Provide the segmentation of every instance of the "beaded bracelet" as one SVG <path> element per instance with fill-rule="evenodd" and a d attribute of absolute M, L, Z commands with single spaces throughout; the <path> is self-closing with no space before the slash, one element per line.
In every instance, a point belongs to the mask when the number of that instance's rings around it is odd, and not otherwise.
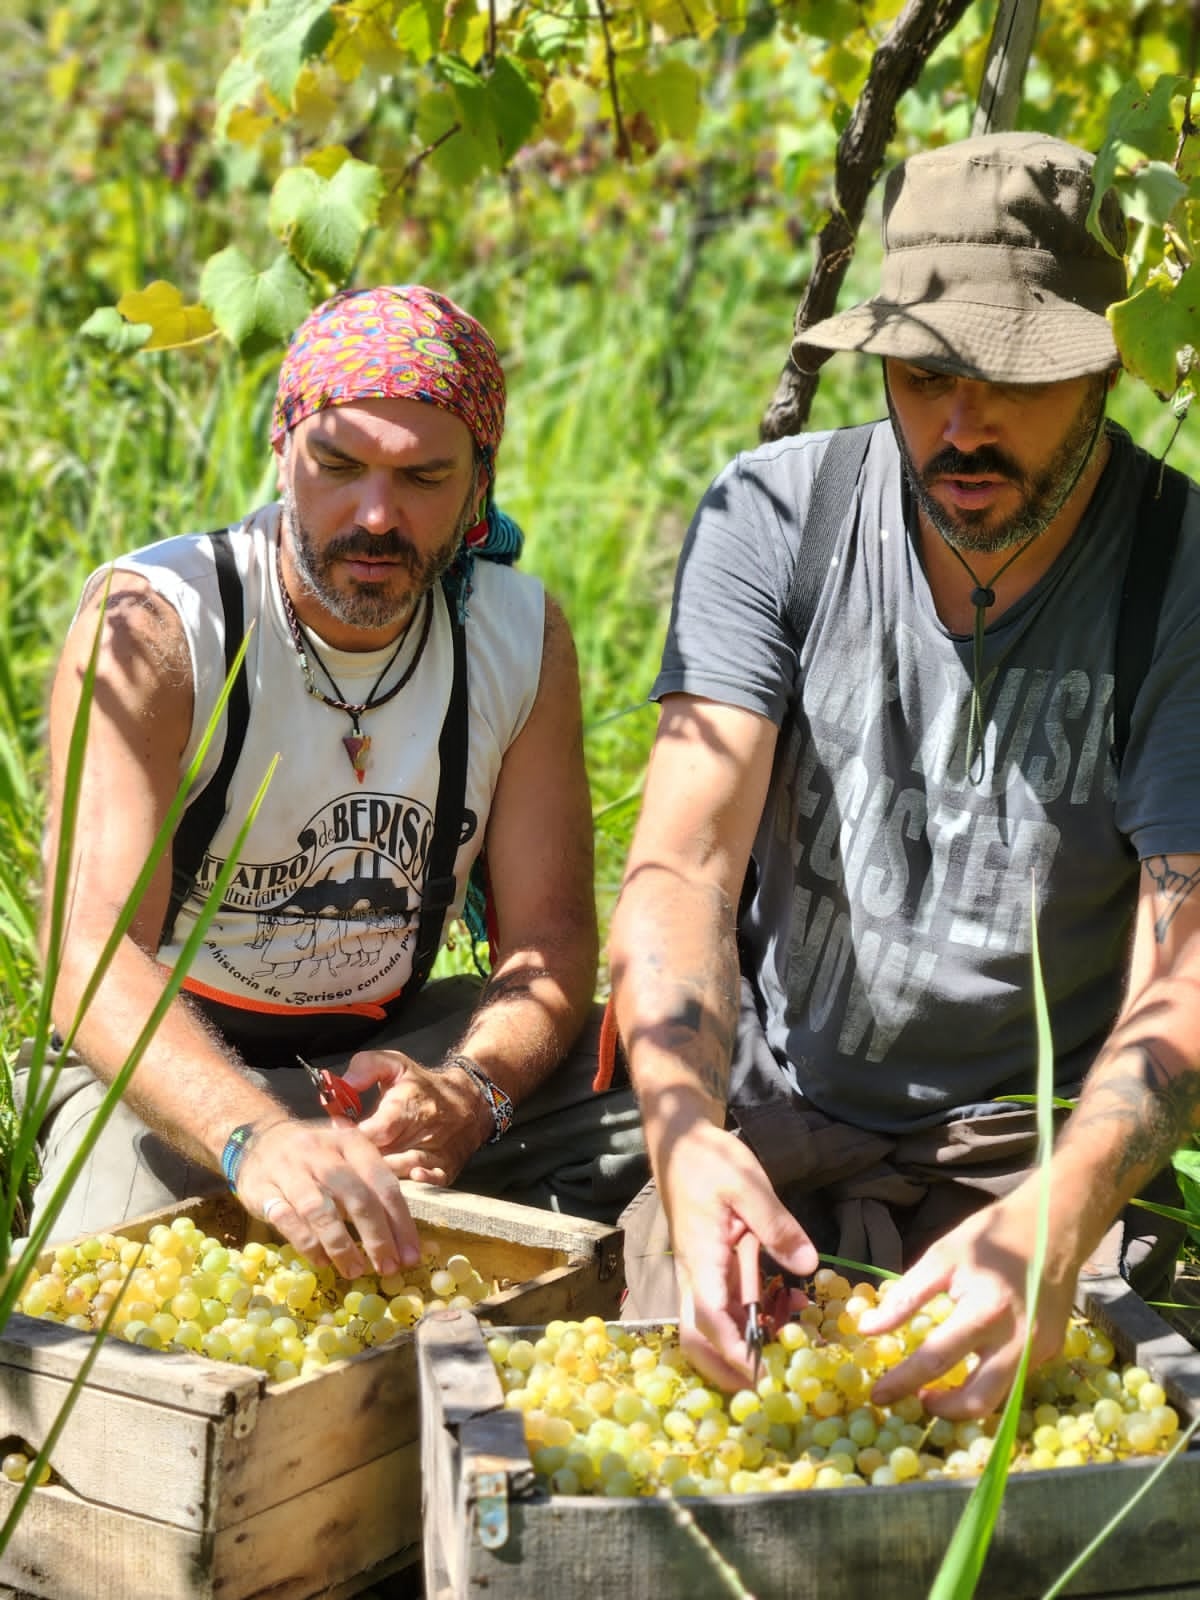
<path fill-rule="evenodd" d="M 442 1065 L 443 1069 L 456 1066 L 466 1072 L 480 1090 L 492 1113 L 494 1131 L 487 1142 L 495 1143 L 510 1129 L 513 1120 L 514 1106 L 510 1096 L 484 1073 L 470 1057 L 456 1053 L 446 1058 Z"/>
<path fill-rule="evenodd" d="M 240 1124 L 232 1130 L 222 1151 L 220 1161 L 223 1174 L 231 1191 L 236 1194 L 236 1181 L 250 1141 L 257 1130 L 254 1124 Z"/>

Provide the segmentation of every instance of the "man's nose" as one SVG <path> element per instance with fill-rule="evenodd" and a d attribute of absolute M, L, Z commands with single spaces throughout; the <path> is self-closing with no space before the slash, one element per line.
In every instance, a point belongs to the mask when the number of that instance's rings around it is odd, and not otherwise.
<path fill-rule="evenodd" d="M 955 385 L 943 429 L 944 439 L 965 455 L 982 444 L 994 441 L 994 429 L 987 385 L 973 380 L 960 379 Z"/>
<path fill-rule="evenodd" d="M 383 471 L 369 471 L 359 480 L 358 488 L 357 523 L 370 533 L 385 534 L 396 528 L 401 520 L 400 498 L 391 474 Z"/>

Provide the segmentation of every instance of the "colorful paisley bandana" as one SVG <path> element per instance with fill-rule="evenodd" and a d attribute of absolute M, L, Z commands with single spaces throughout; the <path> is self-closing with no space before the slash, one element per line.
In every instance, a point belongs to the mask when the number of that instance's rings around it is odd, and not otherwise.
<path fill-rule="evenodd" d="M 484 327 L 445 296 L 419 285 L 344 291 L 316 308 L 294 334 L 281 366 L 271 437 L 274 446 L 303 418 L 326 407 L 365 399 L 399 397 L 424 401 L 457 415 L 469 429 L 486 463 L 492 468 L 504 427 L 505 383 L 495 345 Z"/>

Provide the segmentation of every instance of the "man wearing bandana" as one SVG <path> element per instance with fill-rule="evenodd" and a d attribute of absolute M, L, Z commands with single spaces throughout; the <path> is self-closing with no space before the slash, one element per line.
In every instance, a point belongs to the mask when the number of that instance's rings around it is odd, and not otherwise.
<path fill-rule="evenodd" d="M 351 1278 L 368 1267 L 390 1273 L 417 1260 L 416 1234 L 397 1179 L 452 1184 L 597 1217 L 615 1214 L 642 1161 L 637 1112 L 627 1089 L 592 1100 L 585 1050 L 562 1062 L 589 1017 L 596 970 L 591 834 L 576 661 L 567 623 L 538 582 L 512 567 L 523 536 L 493 500 L 506 390 L 495 346 L 481 325 L 440 293 L 416 286 L 345 292 L 316 309 L 294 336 L 281 368 L 272 434 L 281 500 L 219 533 L 176 537 L 121 558 L 90 580 L 56 675 L 51 705 L 50 853 L 57 848 L 68 747 L 88 658 L 99 627 L 99 652 L 54 1019 L 64 1032 L 201 740 L 243 637 L 246 660 L 187 794 L 187 808 L 73 1041 L 75 1050 L 22 1088 L 28 1103 L 43 1099 L 41 1204 L 78 1148 L 104 1090 L 128 1056 L 224 867 L 233 868 L 187 973 L 55 1225 L 61 1238 L 230 1183 L 249 1211 L 266 1218 L 300 1251 Z M 447 928 L 463 916 L 491 942 L 491 977 L 425 980 Z M 361 1119 L 325 1115 L 306 1063 L 331 1068 L 361 1102 Z M 274 760 L 265 795 L 240 848 L 236 837 Z"/>

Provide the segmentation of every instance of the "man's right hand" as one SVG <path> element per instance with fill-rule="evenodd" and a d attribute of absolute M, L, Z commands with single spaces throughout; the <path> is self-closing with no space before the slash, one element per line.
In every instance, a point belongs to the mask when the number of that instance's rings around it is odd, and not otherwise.
<path fill-rule="evenodd" d="M 237 1195 L 249 1212 L 263 1217 L 316 1266 L 329 1264 L 346 1280 L 372 1269 L 381 1274 L 390 1274 L 415 1265 L 420 1260 L 420 1242 L 399 1183 L 370 1139 L 348 1122 L 318 1122 L 283 1119 L 254 1134 L 248 1142 L 237 1179 Z"/>
<path fill-rule="evenodd" d="M 745 1300 L 738 1262 L 738 1247 L 748 1234 L 783 1268 L 799 1276 L 810 1276 L 817 1270 L 818 1255 L 804 1231 L 779 1201 L 763 1168 L 739 1138 L 709 1122 L 701 1120 L 677 1139 L 659 1169 L 660 1193 L 667 1212 L 681 1300 L 680 1331 L 682 1349 L 708 1380 L 730 1391 L 753 1382 L 753 1361 L 748 1355 L 745 1340 Z"/>

